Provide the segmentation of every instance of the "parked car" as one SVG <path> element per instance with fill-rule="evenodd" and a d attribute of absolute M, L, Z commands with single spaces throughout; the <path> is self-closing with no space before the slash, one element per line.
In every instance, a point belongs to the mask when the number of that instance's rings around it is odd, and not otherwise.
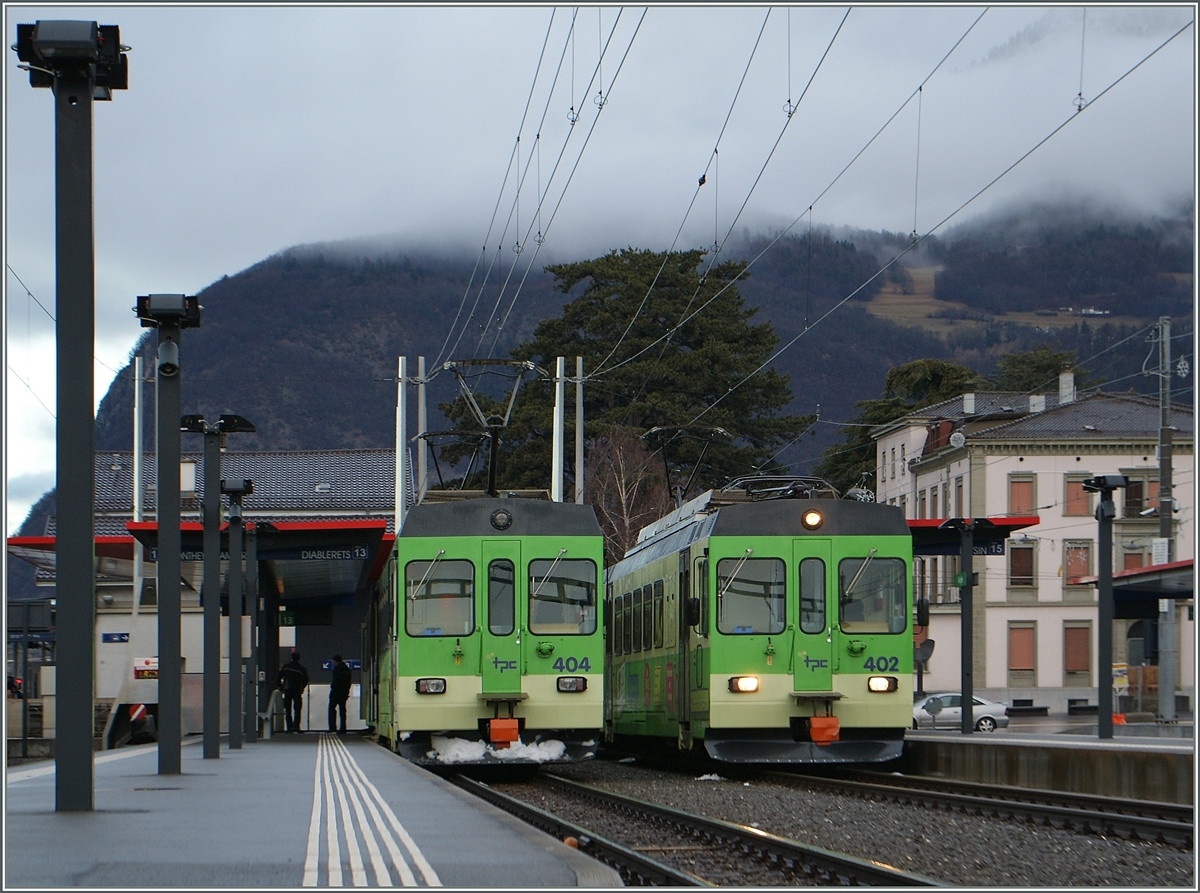
<path fill-rule="evenodd" d="M 941 693 L 918 698 L 914 704 L 913 713 L 913 728 L 960 729 L 962 724 L 962 693 Z M 974 696 L 972 700 L 972 714 L 975 730 L 983 732 L 991 732 L 998 728 L 1005 728 L 1008 724 L 1008 705 Z"/>

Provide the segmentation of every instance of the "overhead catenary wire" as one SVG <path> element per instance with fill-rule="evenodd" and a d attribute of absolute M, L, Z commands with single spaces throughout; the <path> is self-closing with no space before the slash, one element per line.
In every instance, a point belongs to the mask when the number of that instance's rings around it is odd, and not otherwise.
<path fill-rule="evenodd" d="M 485 238 L 471 274 L 458 310 L 445 339 L 432 365 L 436 370 L 446 353 L 446 347 L 454 333 L 472 287 L 474 279 L 484 255 L 494 226 L 507 182 L 519 144 L 519 140 L 533 97 L 553 25 L 556 9 L 552 8 L 551 15 L 519 127 L 507 168 L 500 189 Z"/>
<path fill-rule="evenodd" d="M 556 217 L 597 125 L 600 113 L 607 104 L 607 98 L 605 105 L 599 108 L 567 178 L 546 223 L 545 233 L 548 233 Z M 498 329 L 488 356 L 494 352 L 496 346 L 534 264 L 541 247 L 540 243 L 526 266 L 524 273 Z M 609 83 L 609 97 L 613 90 L 644 21 L 649 8 L 644 8 L 642 13 L 613 75 Z M 547 191 L 557 171 L 562 155 L 551 173 L 547 185 Z M 609 43 L 616 28 L 616 21 L 609 37 Z"/>
<path fill-rule="evenodd" d="M 975 20 L 922 81 L 887 120 L 808 206 L 806 210 L 786 227 L 753 258 L 748 262 L 742 272 L 727 283 L 691 315 L 684 319 L 658 339 L 648 344 L 635 354 L 613 365 L 608 371 L 631 362 L 659 343 L 671 337 L 674 332 L 694 316 L 701 312 L 741 278 L 797 224 L 833 187 L 888 127 L 917 94 L 919 88 L 930 80 L 981 20 L 988 10 L 986 8 Z M 591 375 L 598 375 L 602 370 L 598 367 Z"/>
<path fill-rule="evenodd" d="M 516 269 L 519 258 L 514 258 L 498 291 L 494 305 L 487 321 L 480 329 L 480 335 L 474 351 L 474 356 L 478 356 L 483 344 L 500 308 L 509 284 Z M 566 44 L 564 43 L 563 53 L 561 54 L 554 81 L 548 94 L 545 106 L 538 124 L 538 131 L 539 135 L 544 125 L 553 97 L 555 87 L 565 58 Z M 573 122 L 563 142 L 554 170 L 556 172 L 574 132 Z M 591 84 L 595 82 L 598 75 L 599 65 L 599 60 L 584 92 L 590 91 Z M 621 16 L 620 11 L 613 26 L 614 33 Z M 547 192 L 554 177 L 553 171 L 547 183 Z M 521 176 L 522 183 L 528 172 L 528 164 Z M 490 349 L 487 356 L 491 356 Z M 592 126 L 595 127 L 595 119 Z M 610 41 L 612 35 L 610 32 Z M 534 255 L 536 259 L 536 250 Z M 589 137 L 591 132 L 589 129 Z"/>
<path fill-rule="evenodd" d="M 954 210 L 931 228 L 920 238 L 907 247 L 823 315 L 814 323 L 814 327 L 842 306 L 864 288 L 889 269 L 910 251 L 956 216 L 1005 176 L 1076 119 L 1078 112 L 1065 120 Z M 1088 109 L 1194 24 L 1189 21 L 1114 81 L 1087 104 Z M 780 355 L 807 333 L 801 332 L 756 369 L 701 411 L 689 424 L 694 424 L 732 393 L 766 368 Z"/>

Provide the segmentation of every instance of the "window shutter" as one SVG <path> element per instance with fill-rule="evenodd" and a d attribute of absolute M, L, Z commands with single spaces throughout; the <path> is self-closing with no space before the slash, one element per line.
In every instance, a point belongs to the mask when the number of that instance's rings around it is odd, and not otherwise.
<path fill-rule="evenodd" d="M 1087 673 L 1090 669 L 1090 629 L 1085 627 L 1066 627 L 1064 631 L 1064 671 L 1069 672 Z"/>
<path fill-rule="evenodd" d="M 1030 627 L 1009 627 L 1009 669 L 1017 671 L 1034 671 L 1034 629 Z"/>

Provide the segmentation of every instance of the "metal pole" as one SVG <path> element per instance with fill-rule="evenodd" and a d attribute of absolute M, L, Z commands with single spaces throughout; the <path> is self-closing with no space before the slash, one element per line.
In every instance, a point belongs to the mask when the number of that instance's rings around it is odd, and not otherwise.
<path fill-rule="evenodd" d="M 584 414 L 583 391 L 583 357 L 576 357 L 576 425 L 575 448 L 575 504 L 583 504 L 584 500 Z"/>
<path fill-rule="evenodd" d="M 160 365 L 157 377 L 157 426 L 156 445 L 158 556 L 157 569 L 158 623 L 158 775 L 181 774 L 181 626 L 180 437 L 181 370 L 171 375 L 163 375 Z M 180 342 L 180 323 L 161 322 L 158 327 L 159 350 L 166 341 Z"/>
<path fill-rule="evenodd" d="M 406 430 L 405 395 L 406 357 L 398 357 L 396 421 L 395 492 L 395 502 L 394 531 L 398 535 L 402 527 L 406 514 L 406 477 L 407 473 L 406 454 Z"/>
<path fill-rule="evenodd" d="M 556 361 L 555 386 L 555 398 L 553 414 L 551 487 L 551 497 L 553 502 L 563 502 L 564 416 L 564 391 L 565 357 L 558 357 Z"/>
<path fill-rule="evenodd" d="M 1112 624 L 1114 611 L 1112 577 L 1112 527 L 1115 511 L 1112 499 L 1112 490 L 1102 489 L 1095 516 L 1099 523 L 1098 551 L 1098 736 L 1101 740 L 1113 738 L 1112 679 Z"/>
<path fill-rule="evenodd" d="M 427 466 L 428 460 L 425 441 L 422 436 L 427 432 L 426 374 L 425 357 L 421 356 L 418 360 L 418 417 L 417 421 L 418 433 L 417 479 L 416 484 L 418 504 L 422 499 L 427 488 Z"/>
<path fill-rule="evenodd" d="M 961 535 L 961 562 L 964 575 L 964 584 L 960 591 L 961 625 L 961 696 L 962 700 L 961 717 L 961 732 L 966 735 L 972 734 L 974 729 L 973 716 L 973 579 L 974 520 L 964 520 Z"/>
<path fill-rule="evenodd" d="M 242 569 L 243 547 L 242 499 L 240 494 L 231 494 L 228 529 L 229 556 L 228 563 L 228 581 L 229 601 L 228 624 L 228 728 L 229 750 L 242 749 L 242 653 L 243 573 Z"/>
<path fill-rule="evenodd" d="M 86 69 L 59 71 L 54 81 L 55 121 L 56 325 L 56 552 L 57 642 L 61 644 L 57 665 L 55 781 L 57 811 L 92 811 L 94 807 L 94 675 L 95 653 L 94 503 L 94 267 L 92 138 L 93 78 Z"/>
<path fill-rule="evenodd" d="M 1175 544 L 1173 534 L 1173 516 L 1174 504 L 1172 495 L 1173 433 L 1170 421 L 1171 331 L 1170 317 L 1159 318 L 1160 358 L 1160 410 L 1161 416 L 1159 438 L 1159 489 L 1158 502 L 1159 536 L 1167 540 L 1168 562 L 1175 561 Z M 1158 620 L 1159 717 L 1165 722 L 1173 722 L 1177 720 L 1175 700 L 1176 680 L 1176 604 L 1173 598 L 1160 599 L 1160 612 Z"/>
<path fill-rule="evenodd" d="M 203 469 L 203 582 L 202 586 L 203 624 L 203 759 L 218 759 L 220 731 L 219 691 L 220 685 L 220 518 L 221 500 L 220 477 L 220 434 L 217 425 L 206 423 L 203 435 L 204 464 Z"/>
<path fill-rule="evenodd" d="M 258 701 L 257 693 L 259 687 L 257 669 L 259 661 L 259 632 L 257 542 L 257 530 L 253 524 L 247 524 L 245 540 L 246 565 L 245 580 L 245 596 L 250 628 L 250 655 L 248 663 L 244 727 L 246 731 L 246 740 L 252 744 L 258 739 L 256 713 Z"/>

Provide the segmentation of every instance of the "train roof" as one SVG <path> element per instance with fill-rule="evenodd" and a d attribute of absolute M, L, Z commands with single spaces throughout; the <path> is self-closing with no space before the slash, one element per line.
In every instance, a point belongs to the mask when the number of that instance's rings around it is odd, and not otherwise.
<path fill-rule="evenodd" d="M 718 491 L 709 491 L 647 529 L 658 528 L 627 552 L 624 558 L 608 570 L 610 577 L 620 575 L 628 570 L 681 550 L 697 540 L 710 536 L 806 536 L 817 537 L 866 536 L 911 536 L 902 510 L 897 506 L 864 502 L 854 499 L 775 498 L 750 501 L 731 501 Z M 803 513 L 815 507 L 823 513 L 823 524 L 816 530 L 808 530 L 801 521 Z M 675 524 L 663 524 L 675 516 Z"/>
<path fill-rule="evenodd" d="M 399 537 L 467 536 L 508 538 L 522 536 L 603 536 L 594 509 L 591 505 L 582 505 L 525 498 L 495 498 L 482 497 L 443 502 L 423 502 L 408 511 Z"/>

